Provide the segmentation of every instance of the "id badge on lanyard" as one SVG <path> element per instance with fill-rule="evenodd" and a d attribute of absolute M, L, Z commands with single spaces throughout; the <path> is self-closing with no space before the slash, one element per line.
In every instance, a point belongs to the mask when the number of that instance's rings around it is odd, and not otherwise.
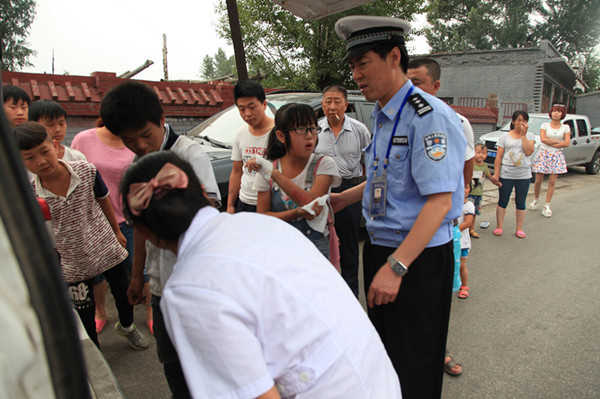
<path fill-rule="evenodd" d="M 371 184 L 369 216 L 372 219 L 376 217 L 384 217 L 386 213 L 387 187 L 386 172 L 392 144 L 400 118 L 403 109 L 408 99 L 413 92 L 414 86 L 411 86 L 406 94 L 397 115 L 388 146 L 385 160 L 383 166 L 383 171 L 381 175 L 377 177 L 378 162 L 379 160 L 376 154 L 376 131 L 373 139 L 374 143 L 374 178 Z"/>
<path fill-rule="evenodd" d="M 369 216 L 372 218 L 377 217 L 381 217 L 385 216 L 386 209 L 387 187 L 387 181 L 384 174 L 374 178 L 371 185 L 370 205 L 369 212 Z"/>

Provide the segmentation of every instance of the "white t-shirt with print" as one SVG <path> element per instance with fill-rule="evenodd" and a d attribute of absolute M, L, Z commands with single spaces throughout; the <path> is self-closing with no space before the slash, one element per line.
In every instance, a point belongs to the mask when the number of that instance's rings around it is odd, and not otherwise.
<path fill-rule="evenodd" d="M 543 123 L 541 127 L 542 130 L 545 130 L 547 139 L 556 140 L 563 140 L 566 133 L 571 133 L 570 126 L 565 124 L 561 124 L 560 128 L 556 129 L 551 127 L 550 123 Z M 552 147 L 541 142 L 540 149 L 544 149 L 550 152 L 558 152 L 563 150 L 559 148 Z"/>
<path fill-rule="evenodd" d="M 243 161 L 240 190 L 238 197 L 243 203 L 251 205 L 256 205 L 257 201 L 257 193 L 253 188 L 256 172 L 248 170 L 246 166 L 248 160 L 257 155 L 264 156 L 266 149 L 269 132 L 259 136 L 254 136 L 250 131 L 248 125 L 245 125 L 237 132 L 234 138 L 231 159 L 233 161 Z"/>
<path fill-rule="evenodd" d="M 459 225 L 464 222 L 466 215 L 475 215 L 475 207 L 472 201 L 467 200 L 463 206 L 463 210 L 462 214 L 458 218 Z M 471 249 L 471 241 L 470 236 L 469 227 L 468 227 L 461 231 L 461 237 L 460 241 L 461 245 L 461 249 Z"/>

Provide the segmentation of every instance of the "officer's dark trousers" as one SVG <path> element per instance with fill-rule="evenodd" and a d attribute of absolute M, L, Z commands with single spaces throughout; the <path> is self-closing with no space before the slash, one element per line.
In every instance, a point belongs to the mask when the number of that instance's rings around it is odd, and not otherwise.
<path fill-rule="evenodd" d="M 409 272 L 403 279 L 396 301 L 390 304 L 378 306 L 368 310 L 369 317 L 380 335 L 389 356 L 400 379 L 403 399 L 425 399 L 441 397 L 444 358 L 450 311 L 454 262 L 452 241 L 444 245 L 425 249 L 409 268 Z M 368 238 L 365 242 L 363 256 L 365 287 L 367 292 L 375 274 L 386 261 L 388 257 L 396 248 L 372 245 Z"/>
<path fill-rule="evenodd" d="M 338 236 L 340 244 L 340 257 L 341 275 L 357 298 L 358 298 L 358 288 L 359 238 L 359 233 L 362 210 L 362 206 L 360 201 L 347 206 L 334 215 L 336 232 Z M 332 192 L 341 192 L 356 185 L 348 185 L 342 184 L 341 186 L 332 189 Z"/>

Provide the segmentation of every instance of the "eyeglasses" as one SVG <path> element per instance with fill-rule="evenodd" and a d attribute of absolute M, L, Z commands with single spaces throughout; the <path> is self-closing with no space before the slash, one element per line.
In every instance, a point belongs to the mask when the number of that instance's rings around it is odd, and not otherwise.
<path fill-rule="evenodd" d="M 316 126 L 318 127 L 312 126 L 314 127 L 298 127 L 290 129 L 287 129 L 288 133 L 290 130 L 299 135 L 305 136 L 309 132 L 314 135 L 320 133 L 322 129 L 321 128 L 321 127 Z"/>

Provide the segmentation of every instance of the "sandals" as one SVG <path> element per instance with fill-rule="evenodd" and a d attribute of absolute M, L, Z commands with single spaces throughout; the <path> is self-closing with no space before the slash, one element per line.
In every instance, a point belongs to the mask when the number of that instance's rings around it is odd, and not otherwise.
<path fill-rule="evenodd" d="M 450 357 L 449 361 L 444 363 L 444 371 L 450 375 L 456 377 L 462 374 L 463 370 L 461 365 L 455 361 L 452 355 L 446 349 L 446 357 Z M 457 365 L 458 367 L 458 371 L 454 370 Z"/>
<path fill-rule="evenodd" d="M 496 236 L 501 236 L 503 233 L 503 229 L 501 228 L 496 228 L 493 233 Z"/>
<path fill-rule="evenodd" d="M 516 232 L 516 236 L 521 239 L 522 239 L 526 238 L 526 234 L 525 232 L 521 230 L 517 230 Z"/>
<path fill-rule="evenodd" d="M 476 239 L 480 238 L 479 234 L 474 231 L 475 230 L 470 230 L 470 235 L 471 237 Z"/>
<path fill-rule="evenodd" d="M 458 297 L 458 298 L 463 299 L 467 299 L 469 296 L 469 287 L 467 286 L 461 286 L 459 290 Z"/>

